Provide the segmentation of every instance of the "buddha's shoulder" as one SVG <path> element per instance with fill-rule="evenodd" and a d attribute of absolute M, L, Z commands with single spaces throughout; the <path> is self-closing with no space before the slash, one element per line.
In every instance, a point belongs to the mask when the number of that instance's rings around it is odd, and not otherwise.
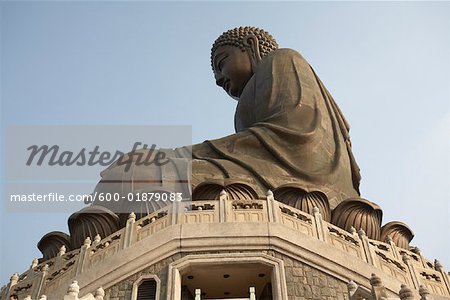
<path fill-rule="evenodd" d="M 287 48 L 282 48 L 274 51 L 269 54 L 275 58 L 276 57 L 294 57 L 303 59 L 303 58 L 299 52 L 293 49 Z"/>
<path fill-rule="evenodd" d="M 285 64 L 286 61 L 291 61 L 295 63 L 296 64 L 300 63 L 300 64 L 304 62 L 305 60 L 300 53 L 295 50 L 287 48 L 281 48 L 283 49 L 278 49 L 269 53 L 265 59 L 265 64 L 268 65 L 281 65 Z"/>

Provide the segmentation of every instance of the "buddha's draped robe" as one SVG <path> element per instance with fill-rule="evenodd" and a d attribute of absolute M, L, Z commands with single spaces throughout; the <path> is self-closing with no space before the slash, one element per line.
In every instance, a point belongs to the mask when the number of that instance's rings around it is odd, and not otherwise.
<path fill-rule="evenodd" d="M 165 151 L 171 159 L 171 174 L 164 174 L 168 167 L 157 169 L 153 166 L 135 166 L 134 174 L 140 173 L 144 178 L 161 180 L 161 186 L 171 186 L 166 179 L 182 178 L 189 168 L 189 162 L 185 158 L 192 152 L 192 174 L 189 185 L 194 188 L 205 183 L 215 183 L 225 186 L 235 183 L 248 185 L 259 195 L 264 196 L 268 189 L 273 190 L 283 186 L 297 187 L 307 192 L 319 191 L 325 194 L 332 209 L 344 199 L 359 196 L 359 169 L 352 155 L 349 134 L 349 126 L 336 103 L 305 59 L 296 51 L 288 49 L 279 49 L 266 56 L 257 67 L 254 74 L 246 85 L 239 100 L 235 115 L 235 125 L 236 133 L 219 139 L 206 141 L 191 148 L 185 147 Z M 113 165 L 102 173 L 103 181 L 113 178 L 130 179 L 130 175 L 126 178 L 120 174 L 122 168 Z M 128 192 L 136 188 L 136 184 L 126 185 L 115 186 L 122 192 Z M 99 183 L 96 190 L 104 190 Z"/>

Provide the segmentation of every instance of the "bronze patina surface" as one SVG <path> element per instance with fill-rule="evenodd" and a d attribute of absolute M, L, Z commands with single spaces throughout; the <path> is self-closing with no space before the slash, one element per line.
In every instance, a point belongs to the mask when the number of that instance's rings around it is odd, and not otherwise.
<path fill-rule="evenodd" d="M 241 187 L 246 197 L 264 196 L 267 191 L 290 187 L 301 194 L 320 192 L 327 200 L 332 209 L 345 199 L 359 195 L 359 169 L 352 154 L 349 133 L 349 126 L 336 103 L 306 60 L 296 51 L 289 49 L 279 49 L 272 37 L 264 31 L 253 27 L 240 27 L 224 33 L 213 46 L 211 58 L 216 81 L 229 95 L 238 101 L 235 116 L 235 134 L 216 140 L 210 140 L 192 146 L 192 166 L 191 186 L 194 192 L 194 200 L 217 196 L 222 189 L 232 185 Z M 145 183 L 124 185 L 127 179 L 122 166 L 114 165 L 102 173 L 102 182 L 97 186 L 97 191 L 108 191 L 118 189 L 124 193 L 145 189 Z M 135 166 L 141 177 L 160 180 L 162 187 L 170 189 L 170 184 L 164 182 L 168 168 L 155 170 L 149 167 Z M 175 165 L 171 172 L 180 172 L 180 159 L 191 154 L 190 148 L 184 147 L 166 152 Z M 109 183 L 120 180 L 120 186 L 106 187 L 104 183 Z M 292 198 L 283 200 L 292 202 Z"/>

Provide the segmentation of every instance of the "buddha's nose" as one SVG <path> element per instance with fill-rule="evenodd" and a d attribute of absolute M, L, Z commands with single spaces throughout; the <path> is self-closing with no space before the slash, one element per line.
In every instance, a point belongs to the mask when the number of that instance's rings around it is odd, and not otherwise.
<path fill-rule="evenodd" d="M 223 86 L 225 80 L 224 76 L 216 76 L 216 85 L 217 85 L 221 87 Z"/>

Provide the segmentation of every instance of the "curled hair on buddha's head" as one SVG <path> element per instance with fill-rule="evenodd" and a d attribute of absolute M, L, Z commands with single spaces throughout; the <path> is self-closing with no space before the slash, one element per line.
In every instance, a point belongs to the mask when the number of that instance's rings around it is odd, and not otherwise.
<path fill-rule="evenodd" d="M 244 51 L 246 50 L 245 42 L 244 40 L 247 36 L 254 35 L 258 41 L 259 46 L 259 50 L 262 58 L 274 50 L 278 49 L 278 45 L 274 38 L 267 32 L 261 29 L 254 27 L 246 26 L 244 27 L 238 27 L 227 31 L 220 35 L 213 44 L 211 51 L 211 64 L 213 67 L 213 56 L 218 47 L 228 45 L 237 47 Z"/>

